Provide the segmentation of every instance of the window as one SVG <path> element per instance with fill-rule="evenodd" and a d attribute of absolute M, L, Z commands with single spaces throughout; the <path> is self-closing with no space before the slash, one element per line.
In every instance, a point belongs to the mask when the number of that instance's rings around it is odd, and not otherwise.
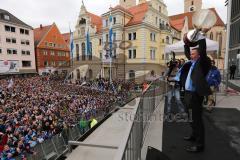
<path fill-rule="evenodd" d="M 102 43 L 102 39 L 99 39 L 99 44 L 101 47 Z"/>
<path fill-rule="evenodd" d="M 16 44 L 16 39 L 14 38 L 6 38 L 6 42 L 8 43 L 12 43 Z"/>
<path fill-rule="evenodd" d="M 154 33 L 150 33 L 150 40 L 152 41 L 156 41 L 156 34 Z"/>
<path fill-rule="evenodd" d="M 85 54 L 86 48 L 85 47 L 85 43 L 83 43 L 81 44 L 82 52 L 82 60 L 85 60 L 86 58 Z"/>
<path fill-rule="evenodd" d="M 80 60 L 79 53 L 79 44 L 76 44 L 76 58 L 78 62 Z"/>
<path fill-rule="evenodd" d="M 14 38 L 12 38 L 12 43 L 15 43 L 16 45 L 16 39 Z"/>
<path fill-rule="evenodd" d="M 77 79 L 80 79 L 81 75 L 80 76 L 80 71 L 81 70 L 77 69 Z"/>
<path fill-rule="evenodd" d="M 48 46 L 48 42 L 45 42 L 45 46 Z"/>
<path fill-rule="evenodd" d="M 129 59 L 136 59 L 136 49 L 132 49 L 128 50 L 128 55 Z"/>
<path fill-rule="evenodd" d="M 8 15 L 4 15 L 4 19 L 6 20 L 10 20 L 10 16 Z"/>
<path fill-rule="evenodd" d="M 159 6 L 159 12 L 161 12 L 161 6 Z"/>
<path fill-rule="evenodd" d="M 17 54 L 17 50 L 15 49 L 7 49 L 7 54 Z"/>
<path fill-rule="evenodd" d="M 158 25 L 158 17 L 156 17 L 155 20 L 156 25 Z"/>
<path fill-rule="evenodd" d="M 129 79 L 132 81 L 136 80 L 135 79 L 135 71 L 134 70 L 130 70 L 129 73 Z"/>
<path fill-rule="evenodd" d="M 128 35 L 128 40 L 132 40 L 132 34 L 130 32 Z"/>
<path fill-rule="evenodd" d="M 50 52 L 51 56 L 54 56 L 55 55 L 54 51 L 52 51 Z"/>
<path fill-rule="evenodd" d="M 22 55 L 26 55 L 26 51 L 22 50 Z"/>
<path fill-rule="evenodd" d="M 24 29 L 21 29 L 20 27 L 20 34 L 24 34 Z"/>
<path fill-rule="evenodd" d="M 191 7 L 190 10 L 190 12 L 194 11 L 194 7 Z"/>
<path fill-rule="evenodd" d="M 11 49 L 7 49 L 7 54 L 12 54 L 12 50 Z"/>
<path fill-rule="evenodd" d="M 29 34 L 29 30 L 27 30 L 20 28 L 20 34 L 30 35 Z"/>
<path fill-rule="evenodd" d="M 48 61 L 44 61 L 44 65 L 45 67 L 48 66 Z"/>
<path fill-rule="evenodd" d="M 0 47 L 0 55 L 2 53 L 2 49 Z"/>
<path fill-rule="evenodd" d="M 10 38 L 6 38 L 6 42 L 9 43 L 11 43 L 11 39 Z"/>
<path fill-rule="evenodd" d="M 106 19 L 105 22 L 105 27 L 109 26 L 108 25 L 108 19 Z"/>
<path fill-rule="evenodd" d="M 116 33 L 113 33 L 113 41 L 117 40 L 116 39 Z"/>
<path fill-rule="evenodd" d="M 11 27 L 11 32 L 15 32 L 15 27 Z"/>
<path fill-rule="evenodd" d="M 192 0 L 192 5 L 194 5 L 194 2 Z"/>
<path fill-rule="evenodd" d="M 17 50 L 15 49 L 13 49 L 12 52 L 12 54 L 17 54 Z"/>
<path fill-rule="evenodd" d="M 30 51 L 28 51 L 22 50 L 22 55 L 30 55 Z"/>
<path fill-rule="evenodd" d="M 22 61 L 22 67 L 31 67 L 31 61 Z"/>
<path fill-rule="evenodd" d="M 113 24 L 116 24 L 116 17 L 113 17 Z"/>
<path fill-rule="evenodd" d="M 128 40 L 136 40 L 136 32 L 132 33 L 129 33 L 128 36 Z"/>
<path fill-rule="evenodd" d="M 29 35 L 29 30 L 25 30 L 25 34 L 28 35 Z"/>
<path fill-rule="evenodd" d="M 26 41 L 26 45 L 30 45 L 30 43 L 27 39 Z"/>
<path fill-rule="evenodd" d="M 167 35 L 166 39 L 166 43 L 169 44 L 170 42 L 169 41 L 169 37 Z"/>
<path fill-rule="evenodd" d="M 56 65 L 55 61 L 52 61 L 51 64 L 51 66 L 55 66 Z"/>
<path fill-rule="evenodd" d="M 106 34 L 106 42 L 108 42 L 109 38 L 108 34 Z"/>
<path fill-rule="evenodd" d="M 48 54 L 49 53 L 45 50 L 43 50 L 43 55 L 47 56 Z"/>
<path fill-rule="evenodd" d="M 155 60 L 156 56 L 155 58 L 156 55 L 154 54 L 156 53 L 155 49 L 151 49 L 150 52 L 150 58 L 151 60 Z"/>
<path fill-rule="evenodd" d="M 49 43 L 49 46 L 52 47 L 53 45 L 53 43 Z"/>
<path fill-rule="evenodd" d="M 5 31 L 10 32 L 11 30 L 10 26 L 5 26 Z"/>
<path fill-rule="evenodd" d="M 133 40 L 136 40 L 136 32 L 134 32 L 133 35 Z"/>
<path fill-rule="evenodd" d="M 101 51 L 100 53 L 100 59 L 104 58 L 103 57 L 103 55 Z"/>

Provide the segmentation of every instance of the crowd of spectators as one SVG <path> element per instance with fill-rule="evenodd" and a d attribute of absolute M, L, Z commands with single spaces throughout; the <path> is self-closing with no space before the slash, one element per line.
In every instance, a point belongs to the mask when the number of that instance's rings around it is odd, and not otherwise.
<path fill-rule="evenodd" d="M 49 139 L 62 131 L 65 126 L 70 127 L 76 125 L 77 121 L 83 117 L 89 119 L 93 116 L 95 116 L 99 110 L 109 110 L 108 106 L 118 100 L 125 100 L 128 96 L 129 90 L 133 87 L 133 83 L 125 83 L 121 81 L 114 81 L 110 84 L 108 80 L 98 79 L 93 81 L 87 82 L 86 81 L 75 84 L 64 83 L 64 80 L 58 77 L 44 76 L 45 77 L 36 76 L 35 77 L 23 78 L 0 79 L 0 152 L 1 160 L 11 160 L 16 156 L 20 156 L 24 157 L 25 153 L 35 154 L 32 149 L 33 147 L 47 139 Z"/>

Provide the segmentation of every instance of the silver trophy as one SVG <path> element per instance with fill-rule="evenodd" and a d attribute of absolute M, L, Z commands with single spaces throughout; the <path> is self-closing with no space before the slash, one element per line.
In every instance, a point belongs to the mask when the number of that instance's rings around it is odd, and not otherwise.
<path fill-rule="evenodd" d="M 217 20 L 216 14 L 211 10 L 207 9 L 201 9 L 203 10 L 196 11 L 193 16 L 192 18 L 192 22 L 194 29 L 194 30 L 189 31 L 187 34 L 186 40 L 189 43 L 194 43 L 202 39 L 206 38 L 205 35 L 206 34 L 205 32 L 216 24 Z"/>

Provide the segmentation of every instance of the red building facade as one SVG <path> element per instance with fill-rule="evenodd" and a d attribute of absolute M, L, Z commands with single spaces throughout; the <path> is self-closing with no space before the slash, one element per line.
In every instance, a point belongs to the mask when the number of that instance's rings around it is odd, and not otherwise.
<path fill-rule="evenodd" d="M 56 73 L 67 72 L 67 71 L 70 67 L 70 52 L 69 45 L 65 40 L 63 36 L 60 32 L 58 28 L 54 22 L 53 24 L 48 26 L 44 26 L 40 25 L 40 27 L 35 29 L 34 30 L 34 41 L 35 45 L 36 61 L 36 67 L 39 74 L 41 75 L 45 73 L 51 73 L 55 72 Z"/>

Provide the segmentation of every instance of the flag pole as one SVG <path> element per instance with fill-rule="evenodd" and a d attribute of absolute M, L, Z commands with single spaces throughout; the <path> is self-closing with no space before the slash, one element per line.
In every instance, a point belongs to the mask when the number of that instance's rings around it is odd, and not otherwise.
<path fill-rule="evenodd" d="M 112 82 L 112 9 L 111 11 L 112 8 L 110 4 L 110 22 L 109 37 L 110 51 L 110 76 L 109 74 L 110 81 L 110 85 Z"/>

